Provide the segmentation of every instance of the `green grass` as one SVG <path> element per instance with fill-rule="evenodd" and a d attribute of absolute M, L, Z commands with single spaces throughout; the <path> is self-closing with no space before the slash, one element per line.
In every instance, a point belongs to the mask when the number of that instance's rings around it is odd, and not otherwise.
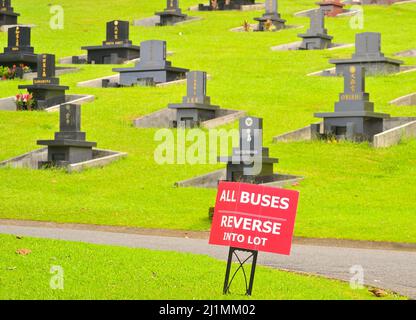
<path fill-rule="evenodd" d="M 2 244 L 0 248 L 0 299 L 150 299 L 249 299 L 242 295 L 244 280 L 237 278 L 231 295 L 224 297 L 221 293 L 226 264 L 206 256 L 95 245 L 49 240 L 43 240 L 27 238 L 19 239 L 13 236 L 1 235 L 0 240 Z M 347 283 L 311 276 L 278 271 L 264 267 L 258 267 L 252 299 L 377 299 L 365 289 L 352 290 Z M 50 288 L 52 266 L 59 266 L 63 268 L 64 278 L 64 290 L 54 290 Z M 19 255 L 15 252 L 20 249 L 30 249 L 32 253 L 26 256 Z M 390 293 L 385 299 L 403 299 Z"/>
<path fill-rule="evenodd" d="M 191 15 L 203 16 L 203 20 L 175 27 L 155 28 L 132 27 L 130 33 L 134 43 L 150 39 L 167 40 L 169 51 L 175 51 L 169 58 L 175 66 L 207 71 L 212 77 L 207 87 L 213 103 L 225 108 L 247 110 L 251 115 L 265 118 L 265 145 L 270 147 L 271 155 L 280 158 L 277 172 L 305 175 L 306 179 L 296 189 L 302 191 L 295 233 L 299 236 L 406 242 L 416 243 L 415 200 L 414 183 L 416 175 L 416 140 L 404 141 L 399 145 L 385 150 L 374 150 L 366 144 L 306 142 L 271 144 L 272 136 L 305 126 L 315 121 L 313 112 L 332 110 L 344 83 L 341 78 L 306 77 L 307 73 L 330 67 L 329 59 L 349 56 L 354 49 L 308 52 L 271 52 L 271 46 L 295 41 L 305 29 L 291 29 L 275 33 L 235 33 L 228 30 L 260 14 L 260 12 L 192 12 Z M 158 165 L 154 162 L 153 153 L 157 145 L 153 138 L 156 130 L 132 128 L 133 118 L 164 108 L 170 102 L 180 101 L 186 90 L 184 85 L 159 88 L 94 89 L 75 87 L 77 82 L 111 74 L 112 66 L 80 66 L 80 72 L 61 76 L 61 83 L 71 87 L 71 92 L 95 94 L 96 101 L 83 107 L 83 127 L 89 140 L 98 142 L 98 147 L 128 152 L 128 158 L 101 169 L 88 170 L 80 174 L 69 174 L 59 171 L 38 171 L 5 168 L 0 170 L 0 218 L 5 218 L 180 229 L 207 230 L 210 226 L 206 211 L 215 203 L 215 190 L 173 188 L 175 182 L 215 170 L 223 165 Z M 50 52 L 62 57 L 81 53 L 80 46 L 101 43 L 105 36 L 105 22 L 114 19 L 131 19 L 149 16 L 166 5 L 164 0 L 121 0 L 116 3 L 99 1 L 59 0 L 65 11 L 65 30 L 50 30 L 47 22 L 49 1 L 22 0 L 15 4 L 16 10 L 22 14 L 22 23 L 34 23 L 33 44 L 38 53 Z M 37 148 L 35 140 L 51 138 L 58 127 L 58 114 L 0 112 L 0 159 L 4 160 Z M 365 30 L 382 32 L 382 50 L 389 57 L 396 52 L 412 48 L 416 32 L 416 4 L 397 6 L 365 6 Z M 415 91 L 416 72 L 406 74 L 367 78 L 367 89 L 376 105 L 376 110 L 402 116 L 415 116 L 415 107 L 394 107 L 387 103 L 392 99 Z M 356 31 L 349 28 L 349 18 L 327 18 L 327 28 L 337 43 L 353 43 Z M 290 25 L 308 25 L 308 18 L 294 18 L 292 13 L 314 6 L 315 0 L 290 1 L 284 0 L 279 2 L 282 15 Z M 1 97 L 15 95 L 19 81 L 0 82 Z M 182 0 L 180 5 L 184 8 L 199 1 Z M 405 58 L 406 64 L 416 64 L 416 58 Z M 6 44 L 6 34 L 0 34 L 1 43 Z"/>

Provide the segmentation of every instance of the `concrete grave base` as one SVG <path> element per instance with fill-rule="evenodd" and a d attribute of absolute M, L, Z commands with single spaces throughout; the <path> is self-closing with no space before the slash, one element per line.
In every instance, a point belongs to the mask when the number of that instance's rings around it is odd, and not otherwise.
<path fill-rule="evenodd" d="M 160 16 L 153 16 L 146 18 L 133 20 L 132 25 L 135 26 L 148 27 L 152 27 L 157 26 L 160 22 Z M 202 20 L 202 17 L 193 17 L 187 16 L 185 20 L 172 24 L 175 25 L 179 25 L 200 20 Z"/>
<path fill-rule="evenodd" d="M 416 57 L 416 49 L 411 49 L 409 50 L 403 51 L 395 54 L 395 56 L 406 57 Z"/>
<path fill-rule="evenodd" d="M 299 50 L 300 47 L 302 43 L 302 41 L 296 41 L 298 42 L 287 43 L 289 44 L 284 44 L 272 47 L 271 48 L 272 51 L 284 51 Z M 332 46 L 326 49 L 327 50 L 333 50 L 347 48 L 352 47 L 355 45 L 353 44 L 338 44 L 334 43 L 330 45 Z"/>
<path fill-rule="evenodd" d="M 272 31 L 262 31 L 265 32 L 279 32 L 288 29 L 299 29 L 303 28 L 303 26 L 297 25 L 284 25 L 286 26 L 282 29 L 280 29 Z M 230 29 L 231 32 L 248 32 L 246 31 L 245 31 L 243 26 L 239 26 L 241 27 L 238 27 Z M 251 31 L 255 32 L 259 32 L 258 30 L 258 26 L 257 22 L 256 24 L 252 23 L 254 24 L 250 24 Z"/>
<path fill-rule="evenodd" d="M 32 24 L 18 24 L 16 25 L 6 25 L 0 26 L 0 32 L 8 32 L 9 27 L 10 28 L 17 27 L 28 27 L 33 28 L 36 26 Z"/>
<path fill-rule="evenodd" d="M 383 132 L 374 136 L 374 140 L 371 145 L 376 148 L 389 147 L 398 144 L 402 139 L 411 137 L 416 138 L 416 117 L 393 117 L 391 118 L 384 119 L 383 128 Z M 287 133 L 276 136 L 273 139 L 273 143 L 283 142 L 304 141 L 308 141 L 313 140 L 311 126 L 307 126 Z"/>
<path fill-rule="evenodd" d="M 206 188 L 212 188 L 217 189 L 219 181 L 222 181 L 226 179 L 226 169 L 222 169 L 210 173 L 189 179 L 177 182 L 175 184 L 176 187 L 183 187 Z M 296 184 L 305 179 L 304 177 L 292 175 L 282 174 L 274 174 L 271 180 L 274 181 L 262 184 L 267 186 L 274 187 L 283 188 L 283 187 Z"/>
<path fill-rule="evenodd" d="M 93 149 L 93 159 L 91 160 L 74 164 L 71 164 L 64 168 L 68 172 L 79 172 L 87 168 L 102 167 L 111 163 L 119 159 L 127 156 L 127 153 L 101 149 Z M 38 162 L 47 160 L 47 148 L 42 148 L 5 161 L 0 162 L 0 167 L 25 168 L 33 169 L 38 170 Z"/>
<path fill-rule="evenodd" d="M 261 10 L 265 9 L 265 4 L 263 3 L 254 3 L 256 4 L 248 5 L 242 5 L 240 10 L 215 10 L 218 11 L 254 11 Z M 189 11 L 199 11 L 199 5 L 195 5 L 188 8 Z M 208 6 L 208 4 L 205 5 Z M 208 10 L 207 12 L 209 12 Z"/>
<path fill-rule="evenodd" d="M 390 101 L 390 105 L 391 104 L 399 106 L 416 106 L 416 93 L 411 93 L 413 94 L 406 95 Z"/>
<path fill-rule="evenodd" d="M 332 68 L 330 68 L 323 70 L 307 74 L 307 76 L 337 76 L 336 73 L 336 68 L 334 67 Z M 416 70 L 416 66 L 400 66 L 400 72 L 399 72 L 394 75 L 398 75 L 411 72 L 415 72 Z"/>
<path fill-rule="evenodd" d="M 95 97 L 96 96 L 90 95 L 68 94 L 69 95 L 65 95 L 65 104 L 83 104 L 85 103 L 94 101 Z M 17 111 L 17 110 L 15 102 L 15 97 L 6 97 L 8 98 L 4 98 L 0 99 L 0 111 Z M 59 111 L 59 109 L 60 105 L 56 105 L 45 109 L 42 111 L 51 112 Z"/>
<path fill-rule="evenodd" d="M 165 108 L 145 116 L 138 118 L 133 121 L 133 125 L 138 128 L 169 128 L 174 120 L 176 120 L 176 110 L 174 109 Z M 209 128 L 213 128 L 233 122 L 238 119 L 246 115 L 246 111 L 241 111 L 225 109 L 217 109 L 216 112 L 215 118 L 201 123 L 201 127 L 209 129 Z"/>

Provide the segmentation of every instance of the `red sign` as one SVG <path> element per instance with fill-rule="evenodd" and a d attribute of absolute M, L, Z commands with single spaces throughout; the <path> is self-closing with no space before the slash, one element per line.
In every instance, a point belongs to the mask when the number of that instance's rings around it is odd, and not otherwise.
<path fill-rule="evenodd" d="M 215 245 L 219 245 L 251 250 L 290 255 L 296 214 L 299 196 L 299 192 L 295 191 L 252 184 L 229 182 L 221 182 L 219 185 L 212 228 L 209 243 Z"/>

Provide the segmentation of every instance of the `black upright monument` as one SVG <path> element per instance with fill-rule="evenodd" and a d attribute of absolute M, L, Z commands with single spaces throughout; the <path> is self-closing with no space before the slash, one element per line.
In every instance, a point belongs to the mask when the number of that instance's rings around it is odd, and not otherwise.
<path fill-rule="evenodd" d="M 73 104 L 60 105 L 60 131 L 55 133 L 55 140 L 41 140 L 37 141 L 37 145 L 43 145 L 48 147 L 48 160 L 45 162 L 39 162 L 39 168 L 54 166 L 61 167 L 76 163 L 87 161 L 93 159 L 93 147 L 97 146 L 96 142 L 90 142 L 86 141 L 86 136 L 85 132 L 81 132 L 81 106 Z"/>
<path fill-rule="evenodd" d="M 8 29 L 8 46 L 4 49 L 4 53 L 0 54 L 0 66 L 6 66 L 10 68 L 14 66 L 18 67 L 22 64 L 31 68 L 32 69 L 36 69 L 38 60 L 37 56 L 38 55 L 34 53 L 34 49 L 31 45 L 31 27 L 24 27 L 16 26 Z"/>
<path fill-rule="evenodd" d="M 369 101 L 369 94 L 365 92 L 365 69 L 359 65 L 350 65 L 344 72 L 344 92 L 340 94 L 340 100 L 335 105 L 335 112 L 331 113 L 318 113 L 314 116 L 324 119 L 323 138 L 334 137 L 338 139 L 344 139 L 356 141 L 372 141 L 374 136 L 379 133 L 383 132 L 383 127 L 384 119 L 391 117 L 387 114 L 374 112 L 374 103 Z M 312 125 L 312 136 L 322 137 L 321 134 L 320 125 Z"/>
<path fill-rule="evenodd" d="M 38 57 L 37 77 L 33 81 L 33 85 L 19 85 L 18 89 L 27 89 L 33 96 L 35 102 L 34 109 L 42 110 L 43 109 L 60 104 L 65 103 L 65 91 L 70 88 L 67 86 L 61 86 L 59 83 L 59 78 L 55 77 L 55 56 L 50 54 L 40 54 Z"/>
<path fill-rule="evenodd" d="M 240 133 L 240 144 L 239 148 L 234 148 L 233 153 L 231 157 L 219 157 L 219 161 L 227 163 L 226 174 L 226 181 L 237 182 L 241 182 L 257 184 L 272 182 L 274 177 L 273 170 L 274 164 L 278 163 L 278 159 L 269 157 L 269 149 L 263 147 L 263 121 L 261 118 L 245 117 L 240 119 L 239 129 Z"/>
<path fill-rule="evenodd" d="M 112 70 L 120 73 L 120 86 L 131 86 L 137 84 L 155 84 L 168 82 L 185 78 L 186 74 L 190 69 L 187 69 L 172 67 L 171 62 L 166 60 L 166 41 L 150 40 L 141 43 L 141 56 L 140 61 L 136 62 L 135 67 L 129 68 L 117 68 Z"/>
<path fill-rule="evenodd" d="M 11 0 L 0 0 L 0 26 L 9 25 L 15 25 L 17 24 L 18 16 L 20 16 L 20 14 L 14 12 L 14 8 L 11 5 Z"/>
<path fill-rule="evenodd" d="M 277 30 L 284 29 L 286 20 L 282 19 L 280 14 L 278 12 L 278 0 L 265 0 L 265 7 L 266 11 L 263 15 L 263 16 L 258 18 L 254 18 L 254 20 L 258 21 L 258 26 L 257 30 L 260 31 L 266 31 L 266 27 L 267 23 L 271 23 L 275 28 Z"/>
<path fill-rule="evenodd" d="M 136 59 L 140 57 L 140 47 L 133 45 L 131 40 L 129 40 L 129 22 L 127 21 L 114 20 L 107 23 L 106 28 L 106 39 L 101 46 L 85 46 L 81 48 L 88 51 L 88 55 L 87 62 L 90 64 L 120 64 L 126 61 Z M 76 63 L 79 61 L 74 61 L 72 62 Z"/>
<path fill-rule="evenodd" d="M 167 2 L 167 6 L 164 10 L 163 12 L 156 12 L 155 14 L 159 16 L 160 16 L 160 21 L 159 26 L 173 25 L 176 23 L 186 20 L 187 16 L 187 15 L 183 14 L 178 4 L 179 0 L 166 0 Z"/>
<path fill-rule="evenodd" d="M 325 16 L 323 10 L 319 9 L 314 11 L 309 14 L 310 18 L 310 27 L 305 34 L 298 34 L 303 39 L 302 43 L 299 49 L 302 50 L 316 50 L 325 49 L 331 47 L 331 44 L 333 37 L 328 35 L 327 29 L 325 29 Z"/>
<path fill-rule="evenodd" d="M 369 75 L 396 73 L 400 71 L 400 67 L 403 61 L 387 58 L 381 51 L 381 33 L 367 32 L 364 33 L 356 34 L 356 42 L 355 44 L 356 50 L 351 59 L 342 59 L 330 60 L 330 63 L 336 64 L 336 71 L 337 75 L 342 75 L 344 72 L 344 68 L 347 68 L 352 65 L 360 65 L 366 68 L 366 75 Z"/>
<path fill-rule="evenodd" d="M 202 122 L 215 118 L 215 114 L 219 106 L 211 105 L 210 97 L 206 95 L 207 93 L 207 76 L 206 72 L 198 71 L 192 71 L 187 73 L 187 96 L 183 98 L 183 102 L 180 104 L 170 104 L 168 108 L 177 110 L 176 120 L 173 124 L 174 127 L 193 127 L 197 126 Z"/>

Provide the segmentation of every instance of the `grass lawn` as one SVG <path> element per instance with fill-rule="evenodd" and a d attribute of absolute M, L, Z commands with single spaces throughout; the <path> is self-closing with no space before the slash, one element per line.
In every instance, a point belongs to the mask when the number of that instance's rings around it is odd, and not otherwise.
<path fill-rule="evenodd" d="M 226 264 L 205 256 L 106 246 L 102 246 L 60 241 L 25 238 L 21 239 L 8 235 L 0 235 L 0 299 L 171 299 L 249 299 L 243 295 L 235 293 L 244 292 L 242 279 L 236 279 L 235 286 L 232 290 L 234 294 L 224 297 L 221 293 Z M 378 299 L 366 289 L 352 290 L 347 283 L 310 276 L 278 271 L 264 267 L 259 267 L 256 275 L 254 292 L 252 298 L 257 299 Z M 63 268 L 64 278 L 64 290 L 54 290 L 50 288 L 52 266 L 59 266 Z M 25 256 L 15 253 L 20 249 L 30 249 L 31 253 Z M 390 294 L 383 299 L 403 299 L 395 294 Z"/>
<path fill-rule="evenodd" d="M 316 0 L 282 1 L 278 2 L 282 15 L 290 25 L 304 25 L 303 29 L 290 29 L 274 33 L 236 33 L 228 31 L 262 12 L 193 12 L 188 14 L 202 16 L 203 20 L 179 26 L 159 28 L 131 27 L 130 34 L 134 43 L 151 39 L 167 40 L 169 51 L 175 51 L 169 58 L 175 66 L 207 71 L 212 77 L 208 84 L 208 91 L 213 103 L 225 108 L 247 110 L 251 116 L 264 117 L 265 145 L 270 147 L 271 156 L 280 158 L 279 172 L 303 175 L 307 178 L 295 188 L 301 192 L 299 212 L 295 230 L 297 236 L 342 238 L 416 243 L 415 200 L 414 182 L 416 177 L 416 140 L 410 140 L 385 150 L 374 150 L 366 144 L 310 142 L 271 144 L 272 136 L 305 126 L 315 121 L 313 112 L 332 110 L 343 87 L 342 78 L 306 77 L 307 73 L 330 67 L 328 59 L 351 56 L 353 48 L 330 51 L 302 52 L 272 52 L 269 47 L 295 41 L 308 25 L 310 19 L 293 17 L 294 12 L 314 7 Z M 112 66 L 81 66 L 79 72 L 61 76 L 61 83 L 71 87 L 70 92 L 94 94 L 97 101 L 83 106 L 83 127 L 89 140 L 98 142 L 98 147 L 128 152 L 129 157 L 102 169 L 92 169 L 79 174 L 69 174 L 59 171 L 39 171 L 5 168 L 0 170 L 0 218 L 24 219 L 162 228 L 209 230 L 208 207 L 214 204 L 216 190 L 174 188 L 173 183 L 220 168 L 224 165 L 157 165 L 152 154 L 158 144 L 154 141 L 155 129 L 133 129 L 132 119 L 163 108 L 169 103 L 180 101 L 186 90 L 184 85 L 156 88 L 93 89 L 76 87 L 75 83 L 111 74 Z M 151 15 L 165 6 L 165 0 L 120 0 L 116 3 L 94 0 L 59 0 L 65 11 L 65 29 L 51 31 L 48 20 L 50 0 L 21 0 L 13 6 L 22 14 L 20 23 L 33 23 L 32 41 L 37 53 L 49 52 L 61 57 L 82 53 L 80 46 L 100 44 L 105 38 L 105 22 L 115 19 L 131 20 Z M 365 30 L 350 29 L 348 17 L 327 19 L 327 28 L 337 43 L 353 43 L 355 32 L 377 31 L 382 33 L 382 51 L 389 57 L 396 52 L 413 48 L 416 35 L 416 3 L 397 6 L 365 6 Z M 58 113 L 32 113 L 0 112 L 0 161 L 37 149 L 36 140 L 52 138 L 58 127 Z M 367 89 L 376 105 L 376 111 L 390 113 L 395 116 L 416 116 L 416 107 L 392 107 L 387 101 L 415 91 L 416 72 L 397 75 L 367 78 Z M 1 98 L 16 94 L 18 81 L 0 82 Z M 181 6 L 185 8 L 199 1 L 181 0 Z M 416 65 L 416 58 L 404 58 L 406 64 Z M 5 47 L 7 34 L 0 34 L 0 41 Z"/>

